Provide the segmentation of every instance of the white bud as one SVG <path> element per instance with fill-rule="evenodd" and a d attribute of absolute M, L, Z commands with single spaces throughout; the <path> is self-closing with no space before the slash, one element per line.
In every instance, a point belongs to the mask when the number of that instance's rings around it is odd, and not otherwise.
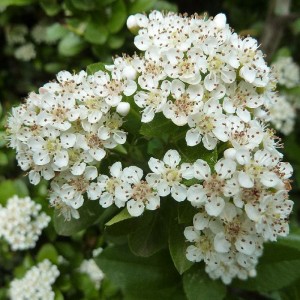
<path fill-rule="evenodd" d="M 233 148 L 228 148 L 230 149 L 226 149 L 224 152 L 224 156 L 225 158 L 235 160 L 236 154 L 236 150 Z"/>
<path fill-rule="evenodd" d="M 135 69 L 131 66 L 126 66 L 123 70 L 123 76 L 128 79 L 133 80 L 135 80 L 137 73 Z"/>
<path fill-rule="evenodd" d="M 137 19 L 135 15 L 130 15 L 127 20 L 127 24 L 126 22 L 128 28 L 133 34 L 137 34 L 137 33 L 139 29 L 138 22 L 137 24 Z"/>
<path fill-rule="evenodd" d="M 126 102 L 120 102 L 117 106 L 116 110 L 118 114 L 119 113 L 121 116 L 125 116 L 129 113 L 130 109 L 130 104 Z"/>
<path fill-rule="evenodd" d="M 223 29 L 225 27 L 226 23 L 226 15 L 222 13 L 217 14 L 214 18 L 214 22 L 217 28 L 219 29 Z"/>

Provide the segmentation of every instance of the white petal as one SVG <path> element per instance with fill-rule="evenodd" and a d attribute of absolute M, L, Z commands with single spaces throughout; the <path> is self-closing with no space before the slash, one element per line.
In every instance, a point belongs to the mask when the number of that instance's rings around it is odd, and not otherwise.
<path fill-rule="evenodd" d="M 48 153 L 49 152 L 43 151 L 39 151 L 41 152 L 34 152 L 33 155 L 33 160 L 35 164 L 40 165 L 45 165 L 49 163 L 50 161 L 50 157 Z"/>
<path fill-rule="evenodd" d="M 151 157 L 148 162 L 149 167 L 153 173 L 154 172 L 156 174 L 162 174 L 165 170 L 164 162 L 161 161 L 155 158 Z"/>
<path fill-rule="evenodd" d="M 28 175 L 30 183 L 34 185 L 37 185 L 40 181 L 41 176 L 40 176 L 39 172 L 37 172 L 33 170 L 31 170 Z"/>
<path fill-rule="evenodd" d="M 211 171 L 209 166 L 207 162 L 203 160 L 199 159 L 194 163 L 194 176 L 196 179 L 203 180 L 207 179 L 211 174 Z"/>
<path fill-rule="evenodd" d="M 230 178 L 233 174 L 236 169 L 236 164 L 233 160 L 229 159 L 221 159 L 216 163 L 215 168 L 215 169 L 219 176 L 223 179 Z"/>
<path fill-rule="evenodd" d="M 179 184 L 177 185 L 176 183 L 171 189 L 171 194 L 175 201 L 176 200 L 177 202 L 181 202 L 185 200 L 186 198 L 187 193 L 187 189 L 186 186 Z"/>
<path fill-rule="evenodd" d="M 185 228 L 184 233 L 185 238 L 190 242 L 193 242 L 198 241 L 200 236 L 198 230 L 197 232 L 193 226 L 189 226 Z"/>
<path fill-rule="evenodd" d="M 210 215 L 212 216 L 216 216 L 220 215 L 225 206 L 225 202 L 223 198 L 219 197 L 212 197 L 208 199 L 205 205 L 206 212 Z"/>
<path fill-rule="evenodd" d="M 96 167 L 92 166 L 89 166 L 85 168 L 84 177 L 88 180 L 90 181 L 95 179 L 98 175 L 98 172 Z"/>
<path fill-rule="evenodd" d="M 198 129 L 194 128 L 193 128 L 189 130 L 188 130 L 186 134 L 186 142 L 188 146 L 193 146 L 198 145 L 201 141 L 202 137 Z"/>
<path fill-rule="evenodd" d="M 73 165 L 71 169 L 71 173 L 74 175 L 77 175 L 78 176 L 83 174 L 86 166 L 86 163 L 82 162 L 81 163 Z"/>
<path fill-rule="evenodd" d="M 124 93 L 125 96 L 130 96 L 136 91 L 137 87 L 137 86 L 136 82 L 132 80 L 128 80 L 123 93 Z"/>
<path fill-rule="evenodd" d="M 241 187 L 248 188 L 252 188 L 254 186 L 254 182 L 252 178 L 246 173 L 242 171 L 240 173 L 239 171 L 238 177 L 238 181 Z"/>
<path fill-rule="evenodd" d="M 257 222 L 260 220 L 261 216 L 257 207 L 252 205 L 253 204 L 248 203 L 245 205 L 245 209 L 246 213 L 250 220 L 254 220 L 252 221 Z"/>
<path fill-rule="evenodd" d="M 67 151 L 66 150 L 62 150 L 58 152 L 57 152 L 55 156 L 53 158 L 53 162 L 57 167 L 62 168 L 67 166 L 69 161 L 69 156 Z"/>
<path fill-rule="evenodd" d="M 156 188 L 159 195 L 160 196 L 164 197 L 165 196 L 166 196 L 170 194 L 170 188 L 168 184 L 164 181 L 160 182 L 159 182 L 156 187 L 153 188 Z"/>
<path fill-rule="evenodd" d="M 104 149 L 98 148 L 100 149 L 90 149 L 88 153 L 92 156 L 95 160 L 100 161 L 105 157 L 106 153 Z"/>
<path fill-rule="evenodd" d="M 145 207 L 143 202 L 132 200 L 134 199 L 132 199 L 127 202 L 127 209 L 130 215 L 134 216 L 135 217 L 140 216 L 144 211 L 144 209 Z"/>
<path fill-rule="evenodd" d="M 102 207 L 106 208 L 112 205 L 113 203 L 113 196 L 109 193 L 105 192 L 105 194 L 104 192 L 100 198 L 99 203 Z"/>
<path fill-rule="evenodd" d="M 110 173 L 112 176 L 117 178 L 121 177 L 122 170 L 122 166 L 121 162 L 115 162 L 110 168 Z"/>
<path fill-rule="evenodd" d="M 196 229 L 201 231 L 202 230 L 207 227 L 208 227 L 209 221 L 209 216 L 208 218 L 207 214 L 203 213 L 199 212 L 201 213 L 197 213 L 193 218 L 193 224 L 195 228 Z"/>
<path fill-rule="evenodd" d="M 214 239 L 214 247 L 217 252 L 222 253 L 227 253 L 231 250 L 230 249 L 231 244 L 227 241 L 223 232 L 219 232 L 221 233 L 217 233 Z"/>
<path fill-rule="evenodd" d="M 260 179 L 261 183 L 267 187 L 273 187 L 277 185 L 280 181 L 280 180 L 276 174 L 277 173 L 271 172 L 264 172 L 260 177 Z"/>
<path fill-rule="evenodd" d="M 171 92 L 177 100 L 178 99 L 182 96 L 181 95 L 185 92 L 185 86 L 183 82 L 180 80 L 176 79 L 172 81 L 171 88 Z"/>
<path fill-rule="evenodd" d="M 123 177 L 125 181 L 131 184 L 135 184 L 140 182 L 140 181 L 143 176 L 143 170 L 135 166 L 130 166 L 132 167 L 128 167 L 123 170 Z"/>
<path fill-rule="evenodd" d="M 160 206 L 160 197 L 158 196 L 151 196 L 147 199 L 148 201 L 147 205 L 146 203 L 146 208 L 149 210 L 155 210 L 159 208 Z"/>
<path fill-rule="evenodd" d="M 176 150 L 168 150 L 164 156 L 163 161 L 164 161 L 166 165 L 170 166 L 172 168 L 176 168 L 179 163 L 181 159 L 180 155 L 179 154 Z"/>
<path fill-rule="evenodd" d="M 187 198 L 191 203 L 194 207 L 200 207 L 206 202 L 207 198 L 205 190 L 204 190 L 202 185 L 198 184 L 196 184 L 194 185 L 189 187 L 188 191 L 187 192 Z"/>
<path fill-rule="evenodd" d="M 76 135 L 71 133 L 62 133 L 60 137 L 61 143 L 62 146 L 67 149 L 68 148 L 69 148 L 74 146 L 76 141 Z"/>
<path fill-rule="evenodd" d="M 236 159 L 239 164 L 242 165 L 248 164 L 250 161 L 250 153 L 248 149 L 240 149 L 236 151 Z"/>
<path fill-rule="evenodd" d="M 247 255 L 251 255 L 254 253 L 255 249 L 255 240 L 252 238 L 248 236 L 241 236 L 243 237 L 240 237 L 236 240 L 235 245 L 236 249 L 240 252 Z"/>

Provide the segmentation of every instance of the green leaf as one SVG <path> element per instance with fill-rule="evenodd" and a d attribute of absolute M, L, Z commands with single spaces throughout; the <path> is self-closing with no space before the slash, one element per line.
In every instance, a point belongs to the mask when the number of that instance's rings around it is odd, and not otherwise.
<path fill-rule="evenodd" d="M 124 1 L 122 0 L 118 0 L 112 4 L 111 9 L 111 14 L 110 18 L 108 22 L 108 26 L 109 30 L 111 33 L 115 33 L 119 31 L 124 25 L 126 21 L 127 17 L 126 7 Z"/>
<path fill-rule="evenodd" d="M 93 0 L 72 0 L 72 3 L 75 8 L 82 11 L 90 11 L 95 9 L 96 8 L 95 4 Z"/>
<path fill-rule="evenodd" d="M 28 189 L 26 185 L 22 180 L 19 179 L 14 181 L 12 180 L 5 180 L 0 183 L 0 192 L 1 190 L 0 197 L 0 204 L 5 205 L 8 199 L 15 195 L 19 195 L 17 196 L 22 197 L 28 196 Z"/>
<path fill-rule="evenodd" d="M 80 231 L 85 229 L 94 223 L 99 219 L 104 209 L 100 207 L 99 202 L 95 201 L 87 200 L 79 210 L 80 218 L 78 219 L 72 219 L 69 221 L 65 221 L 64 217 L 56 210 L 54 210 L 53 220 L 54 222 L 54 227 L 56 231 L 59 235 L 68 236 L 72 235 Z"/>
<path fill-rule="evenodd" d="M 123 35 L 110 35 L 107 42 L 109 47 L 109 48 L 114 49 L 118 49 L 124 44 L 125 40 L 125 36 Z"/>
<path fill-rule="evenodd" d="M 68 56 L 73 56 L 81 52 L 85 46 L 85 44 L 83 40 L 78 36 L 73 33 L 74 32 L 70 32 L 59 42 L 58 46 L 58 50 L 61 55 Z"/>
<path fill-rule="evenodd" d="M 184 290 L 188 299 L 189 300 L 221 300 L 225 298 L 226 294 L 226 287 L 218 280 L 213 280 L 209 278 L 204 269 L 203 265 L 197 264 L 183 275 L 183 284 Z"/>
<path fill-rule="evenodd" d="M 128 219 L 133 218 L 133 216 L 131 216 L 128 212 L 127 208 L 124 208 L 121 212 L 116 215 L 104 225 L 109 226 L 110 226 L 117 223 Z"/>
<path fill-rule="evenodd" d="M 0 166 L 4 166 L 8 164 L 8 158 L 6 154 L 2 152 L 0 152 Z"/>
<path fill-rule="evenodd" d="M 108 279 L 114 284 L 124 290 L 130 290 L 135 289 L 137 294 L 142 295 L 145 293 L 153 291 L 157 291 L 178 285 L 180 280 L 179 276 L 175 269 L 167 251 L 162 251 L 148 258 L 137 257 L 131 253 L 127 245 L 107 247 L 95 260 L 96 262 L 103 271 Z"/>
<path fill-rule="evenodd" d="M 61 4 L 57 3 L 57 1 L 55 0 L 40 0 L 40 4 L 43 9 L 48 16 L 54 16 L 58 14 L 62 8 Z"/>
<path fill-rule="evenodd" d="M 55 23 L 47 27 L 46 34 L 46 38 L 49 43 L 55 42 L 64 37 L 68 32 L 68 30 L 63 26 L 59 23 Z"/>
<path fill-rule="evenodd" d="M 5 7 L 6 6 L 14 5 L 19 6 L 26 5 L 36 2 L 36 0 L 1 0 L 1 6 Z"/>
<path fill-rule="evenodd" d="M 133 1 L 129 9 L 129 14 L 134 14 L 138 13 L 145 12 L 151 9 L 157 1 L 158 0 L 135 0 L 137 1 Z"/>
<path fill-rule="evenodd" d="M 196 208 L 191 205 L 188 201 L 185 201 L 181 203 L 178 203 L 177 209 L 178 213 L 178 222 L 179 224 L 183 224 L 184 223 L 188 225 L 192 225 L 193 217 L 197 212 L 198 212 Z"/>
<path fill-rule="evenodd" d="M 187 260 L 186 255 L 186 249 L 188 245 L 185 240 L 184 233 L 183 233 L 186 226 L 181 224 L 178 224 L 177 219 L 173 219 L 169 227 L 169 238 L 168 240 L 170 253 L 174 264 L 180 275 L 181 274 L 182 274 L 190 268 L 193 264 L 192 262 Z"/>
<path fill-rule="evenodd" d="M 103 63 L 99 62 L 97 63 L 95 63 L 88 65 L 86 70 L 87 70 L 88 75 L 91 75 L 98 71 L 102 71 L 107 72 L 106 68 L 105 70 L 105 65 Z"/>
<path fill-rule="evenodd" d="M 106 42 L 108 35 L 108 31 L 105 25 L 99 22 L 90 21 L 88 24 L 84 33 L 84 39 L 89 42 L 93 44 L 102 45 Z"/>
<path fill-rule="evenodd" d="M 48 243 L 46 245 L 45 243 L 39 251 L 37 255 L 37 261 L 40 262 L 46 259 L 49 259 L 52 263 L 57 264 L 58 262 L 58 255 L 57 251 L 53 245 Z"/>
<path fill-rule="evenodd" d="M 277 243 L 277 244 L 270 243 L 265 245 L 264 254 L 257 268 L 257 276 L 246 281 L 240 281 L 236 280 L 234 283 L 237 287 L 249 290 L 256 290 L 260 292 L 266 292 L 271 291 L 278 290 L 287 286 L 291 284 L 295 281 L 300 279 L 300 253 L 299 249 L 298 249 Z"/>
<path fill-rule="evenodd" d="M 188 146 L 187 145 L 185 140 L 181 140 L 181 141 L 177 143 L 177 149 L 181 156 L 181 158 L 183 162 L 188 162 L 192 163 L 196 161 L 197 159 L 201 159 L 206 161 L 212 169 L 216 163 L 218 158 L 217 147 L 213 150 L 208 150 L 201 144 L 192 147 Z"/>
<path fill-rule="evenodd" d="M 177 5 L 169 2 L 167 1 L 160 1 L 160 0 L 158 1 L 154 4 L 153 9 L 161 11 L 176 12 L 178 11 Z"/>
<path fill-rule="evenodd" d="M 143 123 L 140 129 L 140 134 L 141 134 L 148 138 L 154 138 L 152 137 L 163 138 L 167 138 L 171 135 L 174 136 L 174 132 L 179 131 L 177 130 L 182 128 L 180 127 L 179 127 L 172 123 L 172 121 L 166 118 L 162 113 L 158 113 L 151 122 L 147 123 Z"/>
<path fill-rule="evenodd" d="M 165 247 L 167 238 L 166 236 L 166 232 L 162 217 L 158 211 L 154 212 L 148 212 L 144 213 L 143 217 L 141 218 L 136 230 L 129 235 L 128 240 L 129 246 L 132 252 L 136 255 L 144 257 L 148 257 L 154 254 L 160 250 Z"/>

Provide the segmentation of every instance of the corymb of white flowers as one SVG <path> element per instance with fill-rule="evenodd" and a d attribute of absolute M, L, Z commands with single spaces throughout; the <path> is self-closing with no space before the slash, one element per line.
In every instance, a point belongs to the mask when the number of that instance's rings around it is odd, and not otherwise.
<path fill-rule="evenodd" d="M 43 229 L 47 227 L 50 221 L 50 217 L 48 215 L 41 211 L 41 205 L 36 203 L 31 199 L 29 197 L 21 198 L 15 195 L 7 201 L 7 205 L 3 208 L 0 204 L 0 238 L 3 238 L 10 246 L 13 251 L 34 248 L 38 239 L 41 234 Z"/>
<path fill-rule="evenodd" d="M 24 277 L 20 279 L 14 279 L 10 284 L 9 295 L 11 300 L 20 300 L 35 299 L 54 300 L 55 294 L 51 287 L 56 280 L 60 273 L 56 265 L 53 265 L 50 261 L 46 259 L 38 264 L 37 266 L 33 266 L 30 270 L 28 270 Z"/>
<path fill-rule="evenodd" d="M 289 184 L 292 168 L 290 164 L 282 161 L 282 154 L 276 149 L 281 145 L 273 130 L 264 121 L 274 97 L 276 82 L 255 39 L 250 37 L 242 38 L 229 27 L 224 14 L 219 14 L 213 18 L 204 18 L 194 15 L 190 17 L 154 11 L 148 16 L 140 14 L 129 17 L 127 25 L 135 35 L 134 44 L 143 54 L 115 58 L 113 63 L 90 75 L 83 71 L 78 74 L 71 74 L 65 71 L 58 73 L 56 82 L 47 83 L 36 93 L 30 93 L 25 103 L 13 109 L 8 125 L 11 139 L 10 146 L 16 149 L 18 162 L 22 169 L 28 171 L 31 183 L 37 184 L 41 177 L 51 181 L 50 204 L 61 210 L 66 219 L 80 217 L 77 209 L 89 200 L 98 200 L 101 206 L 126 207 L 131 216 L 141 216 L 145 210 L 157 210 L 166 196 L 178 202 L 187 201 L 198 211 L 193 220 L 193 226 L 186 227 L 184 234 L 189 244 L 186 255 L 193 262 L 205 261 L 207 273 L 213 278 L 220 278 L 228 285 L 235 276 L 241 279 L 256 275 L 255 268 L 259 257 L 262 253 L 263 241 L 275 241 L 278 236 L 286 236 L 289 230 L 288 219 L 294 203 L 288 199 Z M 131 122 L 130 115 L 138 116 L 139 122 L 154 124 L 158 116 L 181 130 L 182 141 L 189 150 L 203 145 L 207 151 L 217 151 L 218 159 L 208 162 L 201 155 L 192 161 L 186 160 L 190 152 L 182 153 L 174 144 L 165 146 L 163 157 L 151 157 L 148 162 L 150 172 L 127 162 L 134 161 L 134 155 L 127 151 L 128 160 L 113 149 L 129 144 L 134 145 L 134 137 L 141 138 L 142 132 L 131 134 L 132 125 L 126 132 L 122 123 Z M 112 157 L 122 157 L 122 161 L 116 159 L 107 172 L 99 172 L 98 164 Z"/>

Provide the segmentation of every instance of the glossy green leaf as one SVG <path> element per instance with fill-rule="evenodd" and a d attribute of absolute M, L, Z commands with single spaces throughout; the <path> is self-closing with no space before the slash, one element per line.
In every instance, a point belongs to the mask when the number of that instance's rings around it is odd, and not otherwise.
<path fill-rule="evenodd" d="M 71 0 L 74 7 L 79 10 L 86 11 L 90 11 L 96 8 L 96 5 L 94 1 L 92 0 Z"/>
<path fill-rule="evenodd" d="M 64 26 L 59 23 L 55 23 L 47 27 L 46 33 L 46 37 L 47 41 L 51 42 L 55 42 L 64 37 L 68 32 L 68 31 Z"/>
<path fill-rule="evenodd" d="M 126 21 L 127 17 L 126 6 L 123 0 L 118 0 L 112 4 L 111 9 L 111 14 L 110 18 L 108 22 L 108 28 L 111 33 L 115 33 L 119 31 L 124 25 Z"/>
<path fill-rule="evenodd" d="M 46 259 L 50 260 L 52 263 L 57 264 L 58 262 L 58 255 L 57 251 L 53 245 L 48 243 L 42 246 L 37 255 L 37 261 L 40 262 Z"/>
<path fill-rule="evenodd" d="M 58 47 L 58 49 L 60 54 L 66 56 L 73 56 L 81 52 L 85 46 L 85 44 L 83 40 L 78 36 L 72 32 L 70 32 L 59 42 Z"/>
<path fill-rule="evenodd" d="M 124 44 L 125 40 L 125 36 L 123 35 L 110 35 L 107 42 L 109 47 L 109 48 L 114 49 L 118 49 Z"/>
<path fill-rule="evenodd" d="M 1 6 L 5 7 L 6 6 L 14 5 L 19 6 L 26 5 L 36 2 L 36 0 L 1 0 L 1 3 L 0 1 Z"/>
<path fill-rule="evenodd" d="M 85 229 L 91 225 L 94 224 L 97 219 L 99 219 L 104 209 L 100 207 L 99 202 L 95 201 L 87 200 L 79 210 L 80 218 L 78 219 L 71 219 L 70 221 L 66 221 L 63 216 L 58 210 L 54 210 L 53 220 L 54 222 L 54 226 L 56 231 L 59 235 L 68 236 L 72 235 L 80 231 Z"/>
<path fill-rule="evenodd" d="M 170 253 L 174 264 L 180 275 L 181 274 L 182 274 L 190 268 L 193 264 L 193 263 L 187 260 L 186 257 L 186 249 L 188 245 L 185 238 L 183 233 L 186 226 L 181 224 L 178 224 L 177 219 L 173 219 L 169 227 L 169 236 L 168 240 Z"/>
<path fill-rule="evenodd" d="M 148 258 L 139 257 L 132 254 L 127 245 L 122 245 L 120 246 L 114 246 L 106 248 L 95 260 L 99 266 L 103 271 L 108 279 L 123 290 L 135 289 L 139 295 L 143 295 L 144 291 L 149 293 L 152 290 L 159 290 L 178 285 L 180 278 L 177 273 L 169 256 L 167 251 L 162 251 Z"/>
<path fill-rule="evenodd" d="M 105 70 L 105 65 L 103 63 L 99 62 L 97 63 L 96 63 L 88 65 L 86 70 L 87 70 L 88 75 L 91 75 L 98 71 L 102 71 L 107 72 L 106 68 Z"/>
<path fill-rule="evenodd" d="M 22 180 L 19 179 L 14 181 L 12 180 L 5 180 L 1 182 L 0 183 L 0 192 L 1 190 L 0 197 L 0 204 L 5 205 L 8 199 L 15 195 L 19 195 L 17 196 L 22 197 L 28 196 L 28 189 L 26 185 Z"/>
<path fill-rule="evenodd" d="M 121 212 L 116 215 L 104 225 L 109 226 L 111 226 L 112 225 L 128 219 L 133 218 L 128 212 L 128 211 L 125 207 Z"/>
<path fill-rule="evenodd" d="M 154 4 L 153 9 L 163 11 L 170 11 L 177 12 L 178 10 L 177 5 L 169 2 L 167 1 L 160 0 L 158 1 Z"/>
<path fill-rule="evenodd" d="M 183 282 L 184 290 L 188 299 L 189 300 L 221 300 L 225 298 L 226 294 L 226 289 L 225 285 L 218 280 L 214 280 L 210 279 L 206 273 L 202 264 L 197 264 L 183 275 Z"/>
<path fill-rule="evenodd" d="M 130 7 L 129 10 L 129 14 L 132 14 L 146 12 L 152 8 L 157 1 L 158 0 L 136 0 L 132 2 Z"/>
<path fill-rule="evenodd" d="M 136 255 L 144 257 L 148 257 L 154 254 L 166 246 L 167 239 L 166 234 L 166 229 L 163 222 L 161 214 L 157 211 L 158 212 L 148 212 L 144 214 L 143 218 L 141 218 L 139 223 L 137 226 L 137 230 L 133 232 L 129 235 L 128 240 L 129 246 L 132 252 Z"/>
<path fill-rule="evenodd" d="M 84 33 L 84 36 L 85 40 L 93 44 L 102 45 L 106 42 L 108 36 L 108 32 L 107 27 L 103 24 L 99 22 L 96 22 L 90 21 L 88 24 Z"/>
<path fill-rule="evenodd" d="M 172 121 L 166 118 L 162 113 L 158 113 L 151 122 L 142 124 L 140 131 L 141 134 L 148 138 L 156 137 L 161 138 L 165 137 L 167 138 L 171 136 L 171 134 L 174 138 L 174 133 L 178 131 L 179 128 L 182 132 L 181 128 L 172 123 Z"/>
<path fill-rule="evenodd" d="M 43 9 L 48 16 L 54 16 L 58 14 L 62 8 L 61 4 L 56 0 L 40 0 L 40 4 Z"/>
<path fill-rule="evenodd" d="M 209 164 L 212 169 L 215 164 L 216 164 L 218 158 L 217 147 L 213 150 L 208 150 L 201 144 L 192 147 L 188 146 L 187 145 L 185 139 L 177 143 L 177 149 L 181 156 L 182 161 L 187 162 L 193 163 L 194 162 L 198 159 L 200 159 L 204 160 Z"/>
<path fill-rule="evenodd" d="M 289 246 L 276 243 L 270 243 L 265 245 L 264 253 L 257 267 L 257 276 L 246 281 L 240 281 L 236 280 L 234 284 L 237 287 L 249 290 L 256 290 L 261 292 L 265 292 L 277 290 L 285 287 L 291 284 L 295 281 L 300 279 L 300 250 Z"/>
<path fill-rule="evenodd" d="M 188 201 L 185 201 L 181 203 L 178 203 L 177 209 L 178 215 L 178 223 L 181 224 L 185 223 L 187 225 L 185 226 L 192 225 L 193 220 L 193 216 L 198 212 L 196 208 L 191 205 Z"/>
<path fill-rule="evenodd" d="M 3 152 L 0 152 L 0 166 L 4 166 L 8 164 L 8 159 L 7 155 Z"/>

